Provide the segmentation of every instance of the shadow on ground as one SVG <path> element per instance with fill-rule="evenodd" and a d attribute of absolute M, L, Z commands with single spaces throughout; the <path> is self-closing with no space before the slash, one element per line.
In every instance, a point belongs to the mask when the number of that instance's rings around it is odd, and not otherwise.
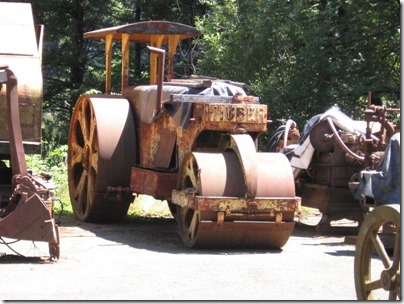
<path fill-rule="evenodd" d="M 177 224 L 173 218 L 126 218 L 122 223 L 106 224 L 101 224 L 81 222 L 70 216 L 63 216 L 60 221 L 59 228 L 61 238 L 87 236 L 94 236 L 118 243 L 122 243 L 135 248 L 163 252 L 185 254 L 183 253 L 202 254 L 234 254 L 269 253 L 281 253 L 283 249 L 273 249 L 235 248 L 229 249 L 225 248 L 205 249 L 192 249 L 185 247 L 180 238 Z"/>

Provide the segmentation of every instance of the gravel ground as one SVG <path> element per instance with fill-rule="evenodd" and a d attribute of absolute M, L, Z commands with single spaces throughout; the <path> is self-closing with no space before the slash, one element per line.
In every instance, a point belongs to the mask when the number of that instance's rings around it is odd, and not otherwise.
<path fill-rule="evenodd" d="M 314 226 L 297 225 L 287 244 L 280 250 L 193 250 L 184 247 L 180 240 L 176 224 L 173 219 L 167 218 L 129 219 L 119 224 L 105 225 L 82 223 L 69 216 L 63 216 L 60 221 L 61 255 L 59 261 L 48 261 L 47 243 L 35 243 L 23 241 L 11 245 L 13 249 L 26 257 L 20 257 L 5 246 L 0 246 L 0 251 L 3 255 L 0 259 L 0 265 L 3 282 L 0 286 L 0 296 L 4 300 L 219 300 L 356 300 L 353 272 L 355 246 L 345 242 L 343 236 L 316 236 Z M 313 223 L 319 220 L 318 213 L 301 219 Z"/>

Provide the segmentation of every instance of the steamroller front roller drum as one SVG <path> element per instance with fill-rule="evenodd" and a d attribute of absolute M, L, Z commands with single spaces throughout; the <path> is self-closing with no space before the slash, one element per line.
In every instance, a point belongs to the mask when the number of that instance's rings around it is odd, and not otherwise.
<path fill-rule="evenodd" d="M 366 216 L 360 228 L 356 245 L 354 264 L 354 269 L 355 287 L 358 300 L 401 300 L 401 278 L 400 274 L 401 254 L 401 228 L 400 205 L 392 204 L 378 206 Z"/>
<path fill-rule="evenodd" d="M 132 193 L 124 191 L 130 187 L 130 169 L 136 159 L 136 149 L 135 130 L 132 113 L 127 100 L 121 96 L 101 95 L 82 95 L 77 102 L 71 120 L 68 148 L 68 178 L 70 197 L 75 217 L 82 221 L 97 222 L 113 222 L 122 220 L 126 215 L 130 204 L 133 200 Z M 115 188 L 124 189 L 121 193 L 109 193 L 107 189 Z"/>
<path fill-rule="evenodd" d="M 247 201 L 245 197 L 247 190 L 242 167 L 237 154 L 231 150 L 221 153 L 202 153 L 194 152 L 187 155 L 184 160 L 179 173 L 179 180 L 178 189 L 192 192 L 198 197 L 203 197 L 209 206 L 209 199 L 216 207 L 200 209 L 177 205 L 177 218 L 180 236 L 183 242 L 187 247 L 198 248 L 280 248 L 285 245 L 294 228 L 294 211 L 284 212 L 282 221 L 276 222 L 276 215 L 268 210 L 260 210 L 258 205 L 255 211 L 243 209 Z M 260 199 L 280 197 L 295 198 L 295 191 L 293 177 L 289 163 L 284 155 L 277 153 L 256 153 L 257 173 L 257 192 L 254 201 L 259 205 Z M 217 211 L 217 205 L 227 206 L 225 212 Z M 234 202 L 234 206 L 229 206 L 229 201 Z"/>

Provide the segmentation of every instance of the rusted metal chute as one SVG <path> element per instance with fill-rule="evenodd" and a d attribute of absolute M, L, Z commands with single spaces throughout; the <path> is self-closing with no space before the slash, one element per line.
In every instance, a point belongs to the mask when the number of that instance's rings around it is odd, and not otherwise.
<path fill-rule="evenodd" d="M 35 25 L 33 19 L 31 4 L 24 3 L 0 2 L 0 63 L 5 64 L 9 67 L 18 78 L 19 87 L 18 94 L 19 110 L 23 143 L 26 153 L 31 154 L 41 152 L 41 144 L 42 128 L 41 130 L 42 116 L 43 82 L 42 71 L 42 46 L 44 30 L 44 25 Z M 5 127 L 0 128 L 0 156 L 9 157 L 8 134 L 7 122 L 6 95 L 0 92 L 0 125 Z"/>
<path fill-rule="evenodd" d="M 40 241 L 49 243 L 50 258 L 59 259 L 59 243 L 58 230 L 53 217 L 53 193 L 39 180 L 32 177 L 28 172 L 25 160 L 25 154 L 22 139 L 18 103 L 18 89 L 17 78 L 11 70 L 6 65 L 0 65 L 0 87 L 4 87 L 7 96 L 8 124 L 12 170 L 11 195 L 8 201 L 0 201 L 0 237 L 4 237 L 22 240 Z"/>
<path fill-rule="evenodd" d="M 24 154 L 37 154 L 41 152 L 41 139 L 43 84 L 42 71 L 42 45 L 44 25 L 34 25 L 31 3 L 0 2 L 0 147 L 0 237 L 22 240 L 48 242 L 50 257 L 55 259 L 59 258 L 59 243 L 58 230 L 54 220 L 53 207 L 54 199 L 54 185 L 51 180 L 50 174 L 33 174 L 28 170 Z"/>

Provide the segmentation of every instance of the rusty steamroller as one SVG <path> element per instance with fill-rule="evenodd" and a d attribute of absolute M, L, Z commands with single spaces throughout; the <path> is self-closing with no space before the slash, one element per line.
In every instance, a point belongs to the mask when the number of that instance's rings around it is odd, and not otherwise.
<path fill-rule="evenodd" d="M 301 205 L 318 209 L 323 215 L 316 227 L 317 232 L 324 234 L 357 234 L 363 221 L 364 215 L 368 213 L 369 207 L 365 200 L 357 197 L 355 193 L 362 170 L 374 170 L 382 160 L 384 152 L 392 136 L 398 132 L 399 127 L 394 124 L 387 119 L 387 113 L 400 110 L 370 104 L 371 95 L 369 91 L 368 105 L 364 111 L 364 120 L 353 120 L 335 106 L 325 112 L 312 117 L 306 124 L 301 135 L 294 120 L 289 120 L 279 128 L 267 146 L 267 151 L 279 152 L 287 156 L 293 171 L 297 194 L 302 200 Z"/>
<path fill-rule="evenodd" d="M 177 23 L 164 21 L 147 21 L 97 30 L 85 33 L 84 38 L 105 40 L 106 78 L 105 94 L 83 95 L 77 100 L 71 121 L 68 156 L 68 177 L 71 201 L 75 216 L 81 221 L 106 222 L 123 220 L 136 194 L 146 194 L 162 200 L 167 200 L 170 210 L 178 224 L 179 233 L 184 245 L 188 247 L 250 247 L 279 248 L 285 245 L 294 228 L 294 216 L 300 205 L 300 198 L 295 196 L 294 182 L 291 168 L 286 157 L 278 153 L 258 153 L 256 143 L 259 135 L 267 130 L 267 106 L 259 103 L 258 97 L 247 96 L 244 89 L 244 84 L 193 75 L 186 79 L 173 79 L 174 56 L 179 41 L 201 35 L 199 31 L 192 27 Z M 129 47 L 131 42 L 147 44 L 150 54 L 150 83 L 146 85 L 129 86 L 128 82 L 129 60 Z M 111 94 L 111 61 L 113 40 L 121 43 L 122 59 L 121 94 Z M 164 78 L 165 55 L 164 44 L 168 53 L 166 82 Z"/>
<path fill-rule="evenodd" d="M 41 62 L 43 26 L 34 26 L 31 5 L 24 3 L 2 3 L 0 5 L 0 30 L 1 34 L 0 53 L 0 122 L 2 126 L 0 130 L 0 237 L 3 245 L 9 243 L 2 238 L 43 242 L 48 242 L 51 259 L 59 259 L 59 245 L 58 228 L 54 221 L 53 206 L 54 191 L 49 175 L 33 175 L 27 168 L 25 153 L 39 153 L 41 148 L 42 79 Z"/>

